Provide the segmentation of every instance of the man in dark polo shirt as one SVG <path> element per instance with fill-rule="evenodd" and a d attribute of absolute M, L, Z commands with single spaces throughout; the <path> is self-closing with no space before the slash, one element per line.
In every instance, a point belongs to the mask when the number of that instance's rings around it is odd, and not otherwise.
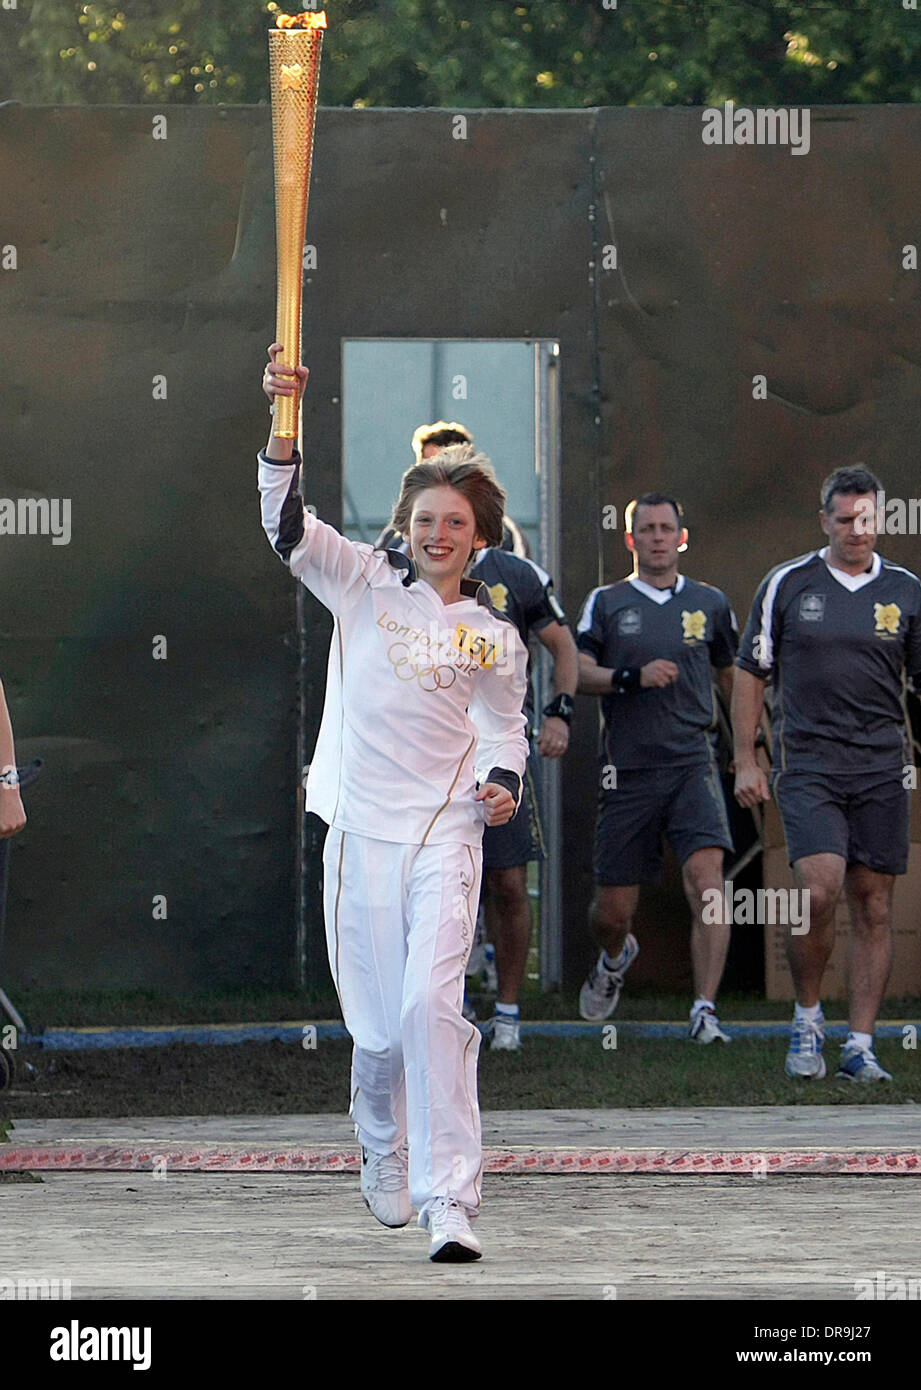
<path fill-rule="evenodd" d="M 762 712 L 766 681 L 772 681 L 773 762 L 771 784 L 782 820 L 797 891 L 809 894 L 808 932 L 789 935 L 788 956 L 797 998 L 785 1070 L 789 1076 L 820 1079 L 826 1075 L 820 985 L 835 939 L 834 916 L 842 888 L 847 893 L 852 923 L 849 963 L 850 1029 L 835 1076 L 854 1082 L 891 1081 L 873 1054 L 873 1032 L 891 966 L 890 914 L 894 877 L 906 871 L 909 845 L 909 799 L 904 770 L 911 760 L 905 714 L 903 677 L 921 679 L 921 584 L 916 575 L 875 555 L 878 479 L 863 467 L 838 469 L 823 482 L 819 518 L 829 545 L 774 567 L 759 587 L 740 648 L 733 706 L 737 800 L 745 807 L 770 799 L 768 780 L 754 759 L 754 737 Z"/>
<path fill-rule="evenodd" d="M 691 945 L 695 993 L 688 1036 L 696 1042 L 729 1041 L 716 1016 L 715 1002 L 731 935 L 720 911 L 715 922 L 702 920 L 705 906 L 723 898 L 723 852 L 733 848 L 710 736 L 715 720 L 711 667 L 715 668 L 724 694 L 730 696 L 737 639 L 735 619 L 726 596 L 720 590 L 678 574 L 678 557 L 688 540 L 679 503 L 661 493 L 647 493 L 627 507 L 625 541 L 634 558 L 634 575 L 591 592 L 584 605 L 576 633 L 580 657 L 580 693 L 601 696 L 604 725 L 595 852 L 595 889 L 589 919 L 602 951 L 580 994 L 581 1017 L 597 1021 L 611 1016 L 617 1004 L 626 972 L 640 950 L 631 928 L 642 884 L 656 882 L 660 875 L 663 834 L 670 840 L 682 867 L 683 884 L 693 917 Z"/>

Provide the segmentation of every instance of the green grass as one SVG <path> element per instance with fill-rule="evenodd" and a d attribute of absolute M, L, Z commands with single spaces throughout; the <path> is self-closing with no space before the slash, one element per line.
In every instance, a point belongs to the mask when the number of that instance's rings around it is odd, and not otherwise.
<path fill-rule="evenodd" d="M 890 1087 L 859 1087 L 829 1078 L 819 1083 L 793 1083 L 784 1076 L 785 1039 L 736 1040 L 728 1046 L 695 1047 L 683 1040 L 641 1040 L 620 1034 L 617 1049 L 605 1049 L 600 1028 L 596 1038 L 527 1038 L 519 1054 L 480 1052 L 480 1096 L 482 1109 L 519 1109 L 675 1106 L 679 1107 L 894 1103 L 916 1106 L 921 1098 L 921 1053 L 903 1049 L 898 1039 L 879 1041 L 877 1055 L 896 1080 Z M 31 1049 L 23 1053 L 38 1067 L 35 1081 L 18 1080 L 12 1091 L 0 1092 L 0 1114 L 20 1119 L 31 1117 L 228 1114 L 343 1113 L 348 1105 L 350 1043 L 320 1040 L 315 1050 L 305 1050 L 298 1042 L 207 1046 L 177 1044 L 161 1047 L 57 1053 Z M 825 1049 L 831 1074 L 839 1051 L 830 1041 Z"/>
<path fill-rule="evenodd" d="M 45 1028 L 134 1026 L 224 1023 L 240 1023 L 339 1018 L 340 1012 L 335 993 L 330 985 L 329 990 L 305 991 L 256 987 L 180 993 L 163 990 L 69 991 L 37 987 L 11 990 L 17 1008 L 33 1033 Z"/>
<path fill-rule="evenodd" d="M 255 987 L 179 993 L 162 990 L 72 991 L 34 987 L 13 989 L 14 1002 L 33 1032 L 49 1027 L 87 1027 L 297 1021 L 314 1021 L 340 1018 L 338 1002 L 332 988 L 307 991 Z M 666 994 L 650 990 L 626 990 L 620 1002 L 615 1021 L 686 1020 L 691 1000 L 690 994 Z M 578 990 L 541 992 L 532 984 L 521 995 L 521 1017 L 528 1020 L 578 1020 Z M 766 1000 L 758 994 L 724 994 L 719 1001 L 720 1017 L 727 1021 L 787 1020 L 792 1015 L 792 1004 Z M 886 1000 L 880 1017 L 921 1021 L 921 998 L 895 997 Z M 825 1015 L 828 1020 L 847 1018 L 845 1001 L 823 1000 Z M 491 1016 L 491 1002 L 473 992 L 471 996 L 482 1019 Z"/>
<path fill-rule="evenodd" d="M 896 1079 L 891 1088 L 858 1088 L 829 1078 L 817 1084 L 793 1084 L 783 1074 L 786 1039 L 736 1039 L 727 1047 L 694 1048 L 682 1039 L 650 1040 L 619 1032 L 617 1049 L 606 1049 L 601 1026 L 594 1035 L 578 1038 L 526 1037 L 521 1054 L 480 1052 L 480 1092 L 483 1109 L 901 1103 L 921 1102 L 921 1052 L 902 1049 L 900 1039 L 880 1039 L 876 1051 Z M 215 1046 L 188 1044 L 66 1053 L 30 1049 L 17 1054 L 35 1064 L 38 1076 L 30 1081 L 21 1067 L 13 1090 L 0 1093 L 0 1138 L 3 1142 L 3 1116 L 25 1117 L 342 1112 L 348 1107 L 350 1042 L 320 1039 L 316 1050 L 304 1050 L 299 1041 Z M 13 995 L 31 1028 L 322 1020 L 340 1017 L 336 997 L 326 992 L 250 988 L 181 994 L 142 990 L 73 993 L 48 989 L 16 990 Z M 614 1022 L 687 1019 L 688 997 L 636 990 L 623 996 Z M 723 1020 L 789 1019 L 792 1006 L 749 995 L 726 995 L 719 1002 Z M 578 1014 L 575 992 L 541 993 L 531 988 L 522 999 L 523 1019 L 576 1019 Z M 921 999 L 895 998 L 885 1001 L 884 1017 L 921 1021 Z M 844 1002 L 823 1001 L 829 1020 L 846 1017 Z M 833 1072 L 838 1045 L 825 1045 L 829 1069 Z M 490 1015 L 489 1001 L 479 999 L 480 1018 Z"/>

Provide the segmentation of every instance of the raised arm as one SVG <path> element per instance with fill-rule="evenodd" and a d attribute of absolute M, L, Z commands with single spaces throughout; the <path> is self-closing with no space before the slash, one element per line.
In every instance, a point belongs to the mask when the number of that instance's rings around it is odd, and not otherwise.
<path fill-rule="evenodd" d="M 296 368 L 278 361 L 279 354 L 283 351 L 283 344 L 273 343 L 268 350 L 270 360 L 264 370 L 263 389 L 272 404 L 274 415 L 274 400 L 277 395 L 293 396 L 297 390 L 302 398 L 309 375 L 309 369 L 302 366 Z M 294 440 L 276 438 L 273 432 L 274 420 L 270 426 L 268 441 L 264 453 L 267 458 L 287 463 L 291 462 L 294 446 Z"/>
<path fill-rule="evenodd" d="M 324 605 L 337 615 L 362 593 L 371 581 L 371 572 L 387 562 L 370 548 L 356 546 L 333 527 L 319 520 L 311 508 L 305 506 L 298 488 L 298 477 L 301 461 L 291 440 L 276 439 L 270 429 L 268 444 L 259 457 L 258 487 L 260 491 L 263 527 L 274 550 L 290 569 Z M 262 388 L 272 401 L 276 395 L 292 395 L 296 389 L 303 393 L 309 375 L 306 368 L 295 369 L 278 360 L 284 348 L 275 342 L 269 349 L 270 362 L 265 369 Z"/>

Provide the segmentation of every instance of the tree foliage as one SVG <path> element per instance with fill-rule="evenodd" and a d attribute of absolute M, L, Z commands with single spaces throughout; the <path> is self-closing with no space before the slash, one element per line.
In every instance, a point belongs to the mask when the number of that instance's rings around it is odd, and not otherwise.
<path fill-rule="evenodd" d="M 320 95 L 325 106 L 546 107 L 713 105 L 728 99 L 747 105 L 921 101 L 921 0 L 852 0 L 807 4 L 784 0 L 616 0 L 451 0 L 330 0 Z M 278 5 L 257 0 L 117 0 L 0 0 L 0 98 L 36 103 L 257 103 L 269 100 L 265 32 Z"/>

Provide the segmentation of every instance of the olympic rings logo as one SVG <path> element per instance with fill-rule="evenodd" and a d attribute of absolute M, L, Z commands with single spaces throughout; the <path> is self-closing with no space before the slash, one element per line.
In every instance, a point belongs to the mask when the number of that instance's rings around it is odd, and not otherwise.
<path fill-rule="evenodd" d="M 410 660 L 408 644 L 404 643 L 395 643 L 388 649 L 388 657 L 398 678 L 404 681 L 416 679 L 424 691 L 431 693 L 439 689 L 448 689 L 453 685 L 457 677 L 455 669 L 448 665 L 421 665 L 418 660 Z"/>

